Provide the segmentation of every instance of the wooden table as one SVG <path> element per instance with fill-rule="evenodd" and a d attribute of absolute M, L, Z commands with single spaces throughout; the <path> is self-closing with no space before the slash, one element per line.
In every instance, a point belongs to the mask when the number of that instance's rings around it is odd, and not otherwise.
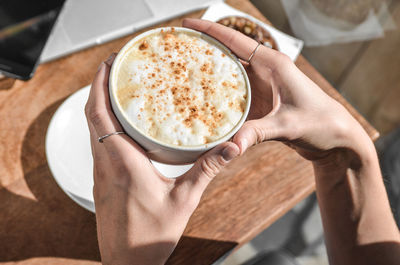
<path fill-rule="evenodd" d="M 50 120 L 56 109 L 69 95 L 91 82 L 98 65 L 112 52 L 118 51 L 134 34 L 106 44 L 89 49 L 39 67 L 33 79 L 28 82 L 17 81 L 12 88 L 0 90 L 0 264 L 98 264 L 100 259 L 96 238 L 95 216 L 77 205 L 57 186 L 48 167 L 45 155 L 45 135 Z M 246 154 L 233 162 L 222 172 L 216 178 L 206 191 L 198 208 L 193 215 L 177 248 L 169 260 L 167 264 L 210 264 L 228 252 L 247 242 L 289 210 L 298 202 L 314 191 L 315 187 L 313 173 L 310 164 L 284 145 L 276 142 L 269 142 L 250 149 Z M 373 140 L 378 137 L 377 131 L 368 124 L 301 55 L 296 62 L 299 68 L 318 84 L 330 95 L 343 104 L 364 127 Z M 229 4 L 267 22 L 267 21 L 249 1 L 227 0 Z M 177 26 L 181 25 L 181 17 L 162 24 Z M 200 17 L 204 10 L 187 15 L 189 17 Z"/>

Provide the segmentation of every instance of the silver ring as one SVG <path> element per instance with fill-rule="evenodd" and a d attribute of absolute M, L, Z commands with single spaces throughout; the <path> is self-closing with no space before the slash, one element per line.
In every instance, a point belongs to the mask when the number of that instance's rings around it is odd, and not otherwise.
<path fill-rule="evenodd" d="M 260 45 L 261 45 L 263 44 L 259 43 L 258 44 L 249 57 L 249 60 L 248 58 L 247 63 L 251 64 L 250 63 L 251 59 L 252 59 Z"/>
<path fill-rule="evenodd" d="M 114 133 L 107 134 L 98 138 L 98 141 L 101 143 L 103 143 L 103 140 L 108 137 L 114 135 L 125 134 L 125 132 L 118 131 L 116 132 L 112 132 Z"/>

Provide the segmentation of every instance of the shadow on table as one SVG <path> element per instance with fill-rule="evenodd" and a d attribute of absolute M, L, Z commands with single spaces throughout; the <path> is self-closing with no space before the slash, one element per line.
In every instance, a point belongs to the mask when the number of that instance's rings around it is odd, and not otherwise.
<path fill-rule="evenodd" d="M 0 190 L 0 240 L 1 244 L 0 251 L 0 261 L 15 261 L 35 257 L 65 257 L 77 259 L 100 260 L 95 229 L 95 216 L 77 205 L 58 187 L 48 167 L 45 152 L 45 136 L 51 117 L 64 99 L 58 101 L 43 111 L 33 122 L 28 129 L 23 142 L 20 158 L 24 174 L 24 179 L 12 184 L 10 188 L 13 192 L 6 189 Z M 35 199 L 33 199 L 18 195 L 18 191 L 25 195 L 28 188 Z"/>
<path fill-rule="evenodd" d="M 45 136 L 51 118 L 64 99 L 58 101 L 43 111 L 30 126 L 24 138 L 21 154 L 21 161 L 25 179 L 17 181 L 7 188 L 0 189 L 0 262 L 7 261 L 16 261 L 36 257 L 54 257 L 100 261 L 100 256 L 97 243 L 95 215 L 77 205 L 62 191 L 53 178 L 47 163 L 45 152 Z M 204 258 L 215 260 L 224 253 L 234 247 L 235 243 L 188 237 L 183 237 L 177 248 L 175 253 L 171 256 L 169 264 L 208 264 L 198 256 L 200 249 Z M 30 190 L 35 199 L 19 195 L 27 193 L 26 189 Z M 181 252 L 185 252 L 191 260 L 182 260 Z M 148 248 L 157 246 L 145 246 Z"/>

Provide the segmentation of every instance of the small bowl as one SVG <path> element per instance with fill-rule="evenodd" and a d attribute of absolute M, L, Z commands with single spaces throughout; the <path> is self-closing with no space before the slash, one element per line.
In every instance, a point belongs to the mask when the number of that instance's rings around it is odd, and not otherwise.
<path fill-rule="evenodd" d="M 188 33 L 203 39 L 219 48 L 229 56 L 236 62 L 243 74 L 246 86 L 247 93 L 245 110 L 241 118 L 234 128 L 227 134 L 216 141 L 201 145 L 187 146 L 182 146 L 174 145 L 162 142 L 152 137 L 146 135 L 138 128 L 130 122 L 118 101 L 116 91 L 117 85 L 117 76 L 120 63 L 124 60 L 125 54 L 138 40 L 155 33 L 170 31 L 172 27 L 163 27 L 150 30 L 135 37 L 126 44 L 120 51 L 115 59 L 110 72 L 109 81 L 109 91 L 111 104 L 113 111 L 126 133 L 145 149 L 149 158 L 163 163 L 172 164 L 185 164 L 192 163 L 198 159 L 203 153 L 222 143 L 228 141 L 241 128 L 247 117 L 250 108 L 251 96 L 251 90 L 249 80 L 245 70 L 236 56 L 232 54 L 228 48 L 215 39 L 203 33 L 191 29 L 178 27 L 173 27 L 175 32 L 181 32 Z"/>

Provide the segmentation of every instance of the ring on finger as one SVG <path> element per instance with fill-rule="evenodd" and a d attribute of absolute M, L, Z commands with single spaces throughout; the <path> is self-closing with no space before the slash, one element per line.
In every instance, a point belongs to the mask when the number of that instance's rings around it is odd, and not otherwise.
<path fill-rule="evenodd" d="M 251 60 L 255 54 L 258 49 L 260 45 L 261 45 L 263 44 L 259 43 L 258 44 L 252 52 L 249 57 L 247 61 L 246 61 L 249 65 L 251 61 Z"/>
<path fill-rule="evenodd" d="M 125 134 L 125 132 L 119 131 L 111 133 L 110 133 L 100 137 L 98 139 L 99 142 L 102 143 L 104 142 L 104 139 L 110 136 L 122 134 Z"/>

